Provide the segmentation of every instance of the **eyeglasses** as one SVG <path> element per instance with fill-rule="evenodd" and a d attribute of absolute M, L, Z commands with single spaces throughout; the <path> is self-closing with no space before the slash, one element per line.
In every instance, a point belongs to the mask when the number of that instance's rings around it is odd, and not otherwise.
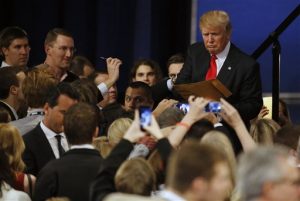
<path fill-rule="evenodd" d="M 65 53 L 69 50 L 72 54 L 76 52 L 77 51 L 76 48 L 72 47 L 62 46 L 56 46 L 52 45 L 51 47 L 55 47 L 56 48 L 60 51 Z"/>

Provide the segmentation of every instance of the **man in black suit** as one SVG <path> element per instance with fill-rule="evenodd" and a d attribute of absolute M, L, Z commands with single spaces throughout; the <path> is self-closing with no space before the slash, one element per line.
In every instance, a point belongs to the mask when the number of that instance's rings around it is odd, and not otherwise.
<path fill-rule="evenodd" d="M 73 201 L 78 201 L 89 200 L 89 185 L 96 175 L 102 160 L 102 159 L 98 151 L 91 145 L 93 138 L 97 136 L 98 132 L 98 126 L 97 114 L 94 107 L 85 103 L 79 103 L 74 105 L 66 112 L 64 120 L 64 130 L 67 138 L 71 146 L 69 151 L 64 154 L 62 158 L 50 162 L 42 169 L 37 178 L 36 186 L 35 187 L 34 200 L 39 201 L 43 201 L 51 197 L 67 197 Z"/>
<path fill-rule="evenodd" d="M 22 84 L 26 76 L 22 67 L 6 67 L 4 68 L 0 68 L 0 108 L 2 108 L 7 111 L 10 117 L 9 120 L 14 121 L 12 120 L 16 120 L 19 118 L 17 112 L 21 106 L 23 101 L 24 101 L 24 97 L 21 88 L 22 88 Z"/>
<path fill-rule="evenodd" d="M 209 71 L 211 57 L 216 56 L 215 62 L 217 67 L 215 76 L 219 80 L 232 92 L 232 96 L 227 99 L 239 112 L 246 124 L 249 125 L 249 121 L 257 116 L 262 106 L 262 92 L 259 65 L 255 60 L 238 49 L 230 40 L 232 30 L 228 14 L 223 11 L 209 11 L 200 17 L 200 27 L 203 39 L 203 43 L 196 43 L 190 46 L 188 50 L 186 59 L 183 68 L 179 74 L 175 84 L 177 84 L 197 82 L 207 80 L 207 75 Z"/>
<path fill-rule="evenodd" d="M 57 87 L 53 87 L 49 92 L 46 102 L 44 106 L 44 119 L 31 131 L 25 134 L 23 138 L 25 145 L 25 150 L 23 154 L 23 159 L 26 165 L 25 172 L 32 174 L 36 176 L 38 173 L 49 161 L 59 157 L 65 151 L 69 149 L 67 140 L 63 131 L 63 125 L 64 113 L 74 104 L 79 100 L 79 95 L 75 89 L 71 87 L 71 85 L 67 83 L 60 83 Z"/>

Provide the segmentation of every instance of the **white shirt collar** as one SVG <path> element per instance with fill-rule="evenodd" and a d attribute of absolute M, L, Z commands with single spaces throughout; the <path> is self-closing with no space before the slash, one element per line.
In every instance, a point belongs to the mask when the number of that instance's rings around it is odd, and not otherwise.
<path fill-rule="evenodd" d="M 27 112 L 27 116 L 40 115 L 44 115 L 44 111 L 43 108 L 29 108 Z"/>
<path fill-rule="evenodd" d="M 71 145 L 70 149 L 95 149 L 93 145 L 89 144 L 83 144 L 79 145 Z"/>
<path fill-rule="evenodd" d="M 41 128 L 45 134 L 48 140 L 55 137 L 57 134 L 57 133 L 56 133 L 48 128 L 47 128 L 43 122 L 42 120 L 40 124 Z M 66 138 L 65 134 L 62 132 L 63 133 L 58 133 L 60 135 L 65 138 Z"/>
<path fill-rule="evenodd" d="M 219 73 L 228 55 L 230 48 L 231 45 L 230 40 L 225 47 L 223 51 L 216 55 L 217 59 L 216 61 L 217 67 L 217 74 Z"/>
<path fill-rule="evenodd" d="M 4 61 L 2 61 L 1 68 L 4 67 L 5 67 L 12 66 L 8 64 Z"/>
<path fill-rule="evenodd" d="M 186 201 L 186 200 L 173 192 L 168 190 L 164 190 L 159 192 L 158 191 L 158 196 L 164 199 L 171 201 Z"/>

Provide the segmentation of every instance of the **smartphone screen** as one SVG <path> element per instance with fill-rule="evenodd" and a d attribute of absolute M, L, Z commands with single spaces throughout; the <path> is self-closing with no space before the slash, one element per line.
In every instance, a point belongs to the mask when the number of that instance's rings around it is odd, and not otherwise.
<path fill-rule="evenodd" d="M 177 103 L 175 106 L 181 110 L 181 112 L 182 110 L 185 115 L 189 110 L 189 104 L 187 103 Z"/>
<path fill-rule="evenodd" d="M 151 116 L 152 112 L 150 107 L 144 106 L 140 106 L 139 110 L 140 124 L 142 130 L 145 126 L 147 126 L 151 125 Z"/>
<path fill-rule="evenodd" d="M 220 102 L 209 102 L 205 107 L 205 111 L 207 112 L 218 113 L 221 111 L 221 106 Z"/>

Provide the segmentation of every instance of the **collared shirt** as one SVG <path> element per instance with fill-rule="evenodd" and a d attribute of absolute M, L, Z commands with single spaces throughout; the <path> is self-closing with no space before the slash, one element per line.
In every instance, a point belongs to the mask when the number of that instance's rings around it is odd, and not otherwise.
<path fill-rule="evenodd" d="M 8 64 L 4 61 L 2 61 L 1 68 L 4 67 L 5 67 L 12 66 Z"/>
<path fill-rule="evenodd" d="M 48 141 L 49 142 L 54 154 L 56 158 L 59 158 L 59 153 L 57 144 L 57 140 L 55 136 L 58 134 L 47 128 L 44 124 L 42 120 L 40 124 L 41 128 L 45 134 Z M 67 141 L 66 137 L 64 133 L 59 133 L 62 137 L 61 136 L 61 141 L 62 147 L 63 147 L 65 151 L 69 150 L 68 142 Z"/>
<path fill-rule="evenodd" d="M 16 110 L 7 103 L 5 101 L 1 101 L 0 99 L 0 101 L 9 107 L 13 114 L 16 120 L 20 118 L 18 116 Z"/>
<path fill-rule="evenodd" d="M 162 198 L 169 201 L 186 201 L 186 200 L 173 192 L 168 190 L 163 190 L 159 192 L 158 193 L 158 197 L 161 198 Z"/>
<path fill-rule="evenodd" d="M 217 67 L 217 76 L 220 71 L 228 55 L 230 48 L 230 44 L 231 46 L 230 40 L 225 47 L 223 51 L 216 55 L 217 59 L 216 61 Z"/>
<path fill-rule="evenodd" d="M 70 150 L 73 149 L 95 149 L 93 145 L 89 144 L 83 144 L 79 145 L 72 145 L 70 146 Z"/>
<path fill-rule="evenodd" d="M 44 111 L 43 108 L 31 108 L 33 109 L 28 109 L 27 114 L 27 116 L 42 115 L 44 115 Z"/>

